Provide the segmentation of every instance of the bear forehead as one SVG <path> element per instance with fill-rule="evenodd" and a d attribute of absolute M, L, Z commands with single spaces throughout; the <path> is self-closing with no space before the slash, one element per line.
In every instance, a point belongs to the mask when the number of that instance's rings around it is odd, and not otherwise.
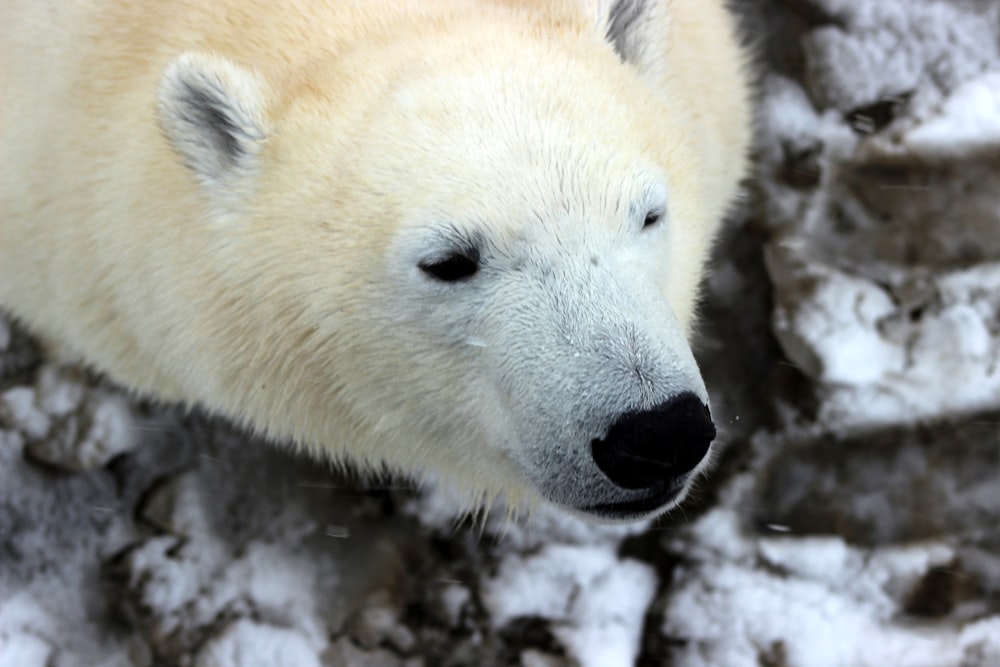
<path fill-rule="evenodd" d="M 553 86 L 513 87 L 507 73 L 489 73 L 458 81 L 442 73 L 426 88 L 421 83 L 395 93 L 368 134 L 360 139 L 369 157 L 361 167 L 369 171 L 367 182 L 404 192 L 411 207 L 428 198 L 454 214 L 469 206 L 476 208 L 488 203 L 506 208 L 528 203 L 547 212 L 579 213 L 577 206 L 617 208 L 627 205 L 664 180 L 656 137 L 649 134 L 650 121 L 640 122 L 633 109 L 605 91 L 592 92 L 560 82 Z"/>

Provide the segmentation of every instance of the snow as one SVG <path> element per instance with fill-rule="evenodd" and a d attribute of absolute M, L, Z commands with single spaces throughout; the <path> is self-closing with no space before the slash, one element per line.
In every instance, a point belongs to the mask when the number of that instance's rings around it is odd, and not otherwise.
<path fill-rule="evenodd" d="M 831 19 L 803 36 L 807 86 L 774 72 L 766 75 L 761 109 L 762 173 L 783 169 L 796 150 L 809 156 L 816 182 L 763 178 L 765 216 L 774 234 L 767 248 L 768 272 L 775 286 L 774 333 L 790 361 L 816 383 L 820 400 L 818 420 L 827 429 L 855 431 L 971 413 L 996 407 L 1000 399 L 1000 333 L 995 324 L 1000 314 L 1000 263 L 992 242 L 1000 236 L 1000 214 L 989 184 L 997 178 L 990 159 L 1000 144 L 1000 6 L 995 3 L 889 0 L 878 2 L 820 0 L 813 9 Z M 895 106 L 885 128 L 875 127 L 870 107 L 891 100 Z"/>
<path fill-rule="evenodd" d="M 896 618 L 898 602 L 893 595 L 909 589 L 931 566 L 948 564 L 955 557 L 951 548 L 941 542 L 875 551 L 850 547 L 839 538 L 760 538 L 745 534 L 740 528 L 738 516 L 730 509 L 717 509 L 692 526 L 686 549 L 693 547 L 692 562 L 679 572 L 667 605 L 663 629 L 666 636 L 683 637 L 687 642 L 674 656 L 679 667 L 757 667 L 769 659 L 798 667 L 874 667 L 886 665 L 917 667 L 976 664 L 976 655 L 1000 653 L 1000 634 L 987 640 L 983 631 L 1000 623 L 1000 618 L 969 625 L 957 633 L 939 627 L 899 624 Z"/>
<path fill-rule="evenodd" d="M 817 4 L 839 19 L 843 26 L 833 25 L 820 28 L 807 35 L 804 41 L 813 93 L 824 103 L 846 111 L 889 96 L 913 92 L 919 97 L 933 100 L 1000 60 L 995 29 L 998 18 L 998 8 L 995 4 L 951 2 L 940 0 L 820 0 Z"/>
<path fill-rule="evenodd" d="M 0 598 L 0 667 L 48 667 L 54 652 L 53 644 L 46 640 L 46 636 L 51 636 L 52 621 L 28 596 L 21 595 L 6 599 Z"/>
<path fill-rule="evenodd" d="M 817 270 L 810 276 L 816 283 L 812 297 L 793 312 L 780 307 L 775 309 L 775 332 L 788 351 L 795 350 L 799 353 L 793 357 L 807 373 L 822 382 L 845 385 L 868 385 L 881 380 L 891 373 L 903 371 L 906 361 L 906 350 L 881 335 L 878 324 L 896 311 L 892 298 L 875 284 L 856 277 L 828 270 L 821 272 Z"/>
<path fill-rule="evenodd" d="M 195 658 L 194 667 L 321 667 L 322 663 L 319 655 L 302 635 L 292 630 L 270 626 L 246 620 L 239 620 L 205 645 Z"/>
<path fill-rule="evenodd" d="M 86 388 L 83 383 L 73 380 L 54 366 L 46 366 L 40 371 L 37 383 L 38 387 L 38 406 L 41 411 L 55 418 L 64 417 L 79 408 L 85 397 Z"/>
<path fill-rule="evenodd" d="M 908 150 L 923 154 L 959 155 L 977 150 L 996 149 L 1000 141 L 1000 71 L 992 70 L 959 85 L 944 101 L 929 119 L 903 134 L 902 142 Z"/>
<path fill-rule="evenodd" d="M 10 594 L 0 588 L 0 643 L 0 667 L 132 667 L 142 652 L 129 642 L 110 642 L 102 631 L 91 632 L 59 609 L 60 604 L 72 607 L 79 605 L 80 601 L 69 596 L 60 600 L 57 593 L 40 591 L 36 594 L 21 592 Z"/>
<path fill-rule="evenodd" d="M 0 667 L 48 667 L 53 652 L 51 646 L 36 636 L 29 634 L 6 634 L 0 638 Z"/>
<path fill-rule="evenodd" d="M 167 634 L 209 624 L 227 609 L 246 608 L 266 617 L 280 619 L 300 629 L 304 635 L 321 647 L 325 642 L 323 629 L 318 625 L 313 598 L 313 563 L 287 552 L 283 546 L 252 543 L 244 554 L 236 555 L 226 552 L 221 543 L 199 540 L 197 549 L 186 548 L 174 538 L 164 537 L 149 541 L 130 555 L 129 562 L 135 577 L 143 578 L 134 582 L 142 594 L 141 603 L 157 613 L 159 630 Z"/>
<path fill-rule="evenodd" d="M 38 439 L 43 438 L 47 433 L 51 424 L 49 416 L 35 405 L 35 392 L 31 387 L 14 387 L 0 395 L 0 413 L 6 422 L 29 438 Z"/>
<path fill-rule="evenodd" d="M 497 628 L 518 617 L 540 617 L 552 620 L 554 633 L 582 667 L 625 667 L 634 664 L 638 654 L 642 621 L 657 589 L 657 576 L 650 566 L 634 561 L 620 561 L 612 549 L 605 545 L 550 545 L 531 555 L 512 554 L 502 561 L 497 575 L 483 584 L 483 600 Z"/>
<path fill-rule="evenodd" d="M 458 625 L 461 620 L 462 611 L 470 601 L 471 595 L 469 589 L 461 585 L 455 584 L 449 584 L 442 590 L 441 595 L 442 603 L 450 625 Z"/>
<path fill-rule="evenodd" d="M 16 386 L 0 394 L 0 417 L 23 434 L 28 441 L 28 454 L 34 458 L 57 466 L 80 471 L 97 468 L 113 458 L 131 449 L 136 443 L 127 400 L 118 393 L 101 390 L 89 391 L 85 384 L 52 365 L 46 365 L 40 371 L 34 387 Z"/>
<path fill-rule="evenodd" d="M 810 282 L 810 298 L 786 304 L 779 303 L 774 312 L 774 331 L 790 358 L 806 373 L 828 387 L 824 411 L 829 421 L 842 424 L 846 421 L 857 427 L 918 420 L 947 414 L 969 413 L 996 405 L 1000 392 L 1000 335 L 994 323 L 1000 319 L 1000 264 L 989 263 L 962 270 L 941 273 L 931 281 L 934 298 L 915 320 L 891 293 L 873 281 L 828 267 L 810 266 L 804 278 Z M 774 272 L 786 270 L 774 252 L 771 257 Z"/>
<path fill-rule="evenodd" d="M 176 533 L 149 539 L 124 557 L 133 589 L 138 594 L 141 607 L 154 611 L 157 631 L 164 634 L 187 633 L 193 628 L 210 625 L 216 618 L 237 609 L 252 611 L 255 616 L 275 620 L 294 628 L 319 652 L 326 646 L 326 630 L 317 613 L 317 579 L 325 577 L 327 586 L 336 582 L 336 572 L 319 573 L 316 562 L 294 552 L 289 544 L 260 539 L 234 551 L 233 545 L 220 538 L 211 521 L 212 514 L 204 506 L 214 498 L 205 494 L 194 475 L 188 474 L 173 479 L 159 488 L 150 500 L 150 510 L 158 513 L 158 523 Z M 281 523 L 287 537 L 303 532 L 295 526 L 301 521 L 287 514 Z M 220 644 L 233 650 L 239 642 L 231 636 Z M 242 637 L 247 631 L 239 629 L 233 637 Z"/>

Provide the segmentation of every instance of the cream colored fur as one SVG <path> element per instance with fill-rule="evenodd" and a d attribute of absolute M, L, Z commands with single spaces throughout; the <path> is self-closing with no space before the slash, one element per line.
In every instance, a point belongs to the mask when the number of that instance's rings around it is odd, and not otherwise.
<path fill-rule="evenodd" d="M 602 487 L 581 449 L 615 414 L 687 389 L 705 395 L 687 344 L 705 255 L 746 167 L 749 115 L 745 67 L 730 18 L 719 1 L 451 0 L 215 0 L 4 0 L 0 16 L 0 305 L 34 331 L 130 389 L 161 400 L 203 405 L 267 435 L 325 456 L 443 476 L 481 501 L 502 493 L 516 506 L 543 497 L 573 509 L 618 493 Z M 484 244 L 484 267 L 468 285 L 435 284 L 416 265 L 470 235 Z M 652 369 L 649 388 L 639 387 L 616 363 Z M 201 104 L 203 91 L 215 91 L 229 116 L 223 121 Z M 655 207 L 666 207 L 662 224 L 643 232 L 642 216 Z M 236 130 L 232 137 L 203 133 L 204 118 Z"/>

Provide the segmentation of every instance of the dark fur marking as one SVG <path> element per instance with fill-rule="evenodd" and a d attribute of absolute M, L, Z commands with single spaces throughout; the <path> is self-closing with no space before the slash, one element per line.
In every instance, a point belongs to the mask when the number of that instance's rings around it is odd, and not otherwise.
<path fill-rule="evenodd" d="M 648 0 L 619 0 L 612 7 L 609 13 L 606 39 L 613 45 L 623 62 L 629 60 L 633 54 L 630 49 L 631 33 L 648 9 Z"/>
<path fill-rule="evenodd" d="M 254 122 L 243 114 L 240 108 L 234 106 L 225 90 L 213 82 L 205 81 L 182 81 L 183 93 L 177 97 L 180 119 L 194 130 L 194 136 L 199 137 L 203 148 L 207 148 L 218 162 L 217 167 L 223 171 L 232 171 L 242 167 L 252 152 L 251 145 L 264 139 L 262 131 Z M 205 172 L 206 165 L 189 165 L 197 171 Z"/>
<path fill-rule="evenodd" d="M 236 166 L 244 152 L 240 136 L 245 134 L 227 112 L 227 106 L 223 96 L 213 94 L 204 88 L 185 84 L 185 93 L 182 98 L 183 106 L 183 118 L 210 140 L 217 155 L 223 160 L 227 169 Z"/>

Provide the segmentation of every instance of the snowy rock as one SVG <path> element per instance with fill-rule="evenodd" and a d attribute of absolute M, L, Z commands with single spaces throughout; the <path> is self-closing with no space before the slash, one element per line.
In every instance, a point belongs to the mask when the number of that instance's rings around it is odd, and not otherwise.
<path fill-rule="evenodd" d="M 400 623 L 399 616 L 400 611 L 392 602 L 392 597 L 387 591 L 376 591 L 365 600 L 360 609 L 345 629 L 350 636 L 363 648 L 373 650 L 381 646 L 387 646 L 401 653 L 412 651 L 416 643 L 413 633 Z"/>
<path fill-rule="evenodd" d="M 1000 17 L 996 4 L 951 2 L 930 0 L 879 0 L 875 2 L 858 2 L 854 0 L 819 0 L 819 4 L 832 19 L 832 23 L 818 28 L 806 36 L 803 46 L 806 58 L 806 82 L 815 101 L 821 106 L 832 106 L 844 111 L 871 104 L 889 96 L 911 93 L 939 97 L 998 61 L 998 28 Z"/>
<path fill-rule="evenodd" d="M 295 516 L 294 505 L 277 518 L 272 533 L 262 533 L 253 528 L 237 540 L 226 522 L 235 519 L 234 507 L 258 515 L 266 503 L 243 494 L 238 486 L 227 487 L 217 483 L 216 476 L 201 468 L 168 477 L 148 493 L 141 509 L 143 518 L 170 534 L 149 538 L 133 546 L 119 560 L 114 569 L 123 589 L 122 610 L 134 620 L 159 653 L 179 661 L 202 643 L 206 634 L 225 621 L 251 619 L 280 628 L 293 628 L 298 636 L 305 637 L 316 652 L 322 652 L 330 630 L 326 622 L 337 623 L 337 617 L 324 618 L 319 611 L 326 608 L 327 599 L 336 600 L 337 573 L 314 551 L 305 551 L 302 542 L 317 533 L 318 527 Z M 205 463 L 208 471 L 215 471 L 216 461 Z M 227 639 L 219 646 L 237 646 Z M 239 637 L 247 630 L 234 630 Z M 221 655 L 221 647 L 210 654 Z"/>
<path fill-rule="evenodd" d="M 466 586 L 454 583 L 450 583 L 441 590 L 439 598 L 442 611 L 446 620 L 450 626 L 456 626 L 461 622 L 463 613 L 466 607 L 470 603 L 471 597 L 471 592 Z"/>
<path fill-rule="evenodd" d="M 194 659 L 194 667 L 321 667 L 322 663 L 319 654 L 302 635 L 292 630 L 257 623 L 244 619 L 234 623 L 217 636 L 209 640 Z"/>
<path fill-rule="evenodd" d="M 787 248 L 775 244 L 768 250 L 769 269 L 776 282 L 774 331 L 786 354 L 805 373 L 823 387 L 825 422 L 857 427 L 897 423 L 1000 407 L 1000 271 L 1000 262 L 927 277 L 918 303 L 906 303 L 907 283 L 902 280 L 895 289 L 813 262 L 803 261 Z"/>
<path fill-rule="evenodd" d="M 180 536 L 193 536 L 204 535 L 209 529 L 206 523 L 207 518 L 200 504 L 197 500 L 200 486 L 195 472 L 189 472 L 185 474 L 176 475 L 161 481 L 147 493 L 145 500 L 140 508 L 141 517 L 161 530 Z"/>
<path fill-rule="evenodd" d="M 37 440 L 45 437 L 51 427 L 51 418 L 36 405 L 36 391 L 29 387 L 17 386 L 0 394 L 0 419 L 22 433 L 28 439 Z"/>
<path fill-rule="evenodd" d="M 22 433 L 28 443 L 26 451 L 31 458 L 56 467 L 77 471 L 84 471 L 102 466 L 112 458 L 132 448 L 136 444 L 129 402 L 116 392 L 86 386 L 73 371 L 46 366 L 41 369 L 34 387 L 16 386 L 0 394 L 0 419 Z"/>
<path fill-rule="evenodd" d="M 1000 474 L 1000 418 L 995 414 L 985 414 L 968 422 L 948 423 L 873 432 L 848 438 L 829 436 L 797 441 L 795 446 L 776 446 L 777 454 L 763 465 L 754 505 L 757 525 L 782 525 L 795 535 L 838 534 L 855 543 L 874 545 L 964 535 L 967 540 L 986 539 L 992 534 L 988 527 L 1000 525 L 1000 490 L 996 487 Z M 1000 553 L 1000 537 L 995 536 L 985 546 Z"/>
<path fill-rule="evenodd" d="M 903 609 L 906 614 L 917 618 L 934 619 L 951 616 L 967 620 L 981 617 L 984 610 L 980 597 L 983 591 L 997 588 L 997 581 L 992 582 L 992 586 L 964 563 L 961 559 L 961 554 L 957 554 L 956 559 L 948 563 L 931 567 L 916 584 L 910 587 L 906 596 Z"/>
<path fill-rule="evenodd" d="M 962 629 L 959 642 L 948 628 L 919 628 L 898 617 L 898 595 L 932 567 L 950 562 L 954 552 L 947 546 L 935 544 L 872 553 L 850 547 L 838 538 L 759 538 L 742 532 L 737 514 L 728 510 L 715 510 L 693 525 L 688 540 L 678 540 L 673 547 L 691 556 L 688 564 L 678 569 L 664 612 L 663 633 L 676 640 L 672 663 L 683 667 L 758 667 L 762 664 L 783 664 L 810 667 L 905 665 L 916 667 L 974 664 L 976 652 L 996 649 L 976 641 L 983 631 L 976 622 Z"/>
<path fill-rule="evenodd" d="M 0 599 L 0 667 L 49 667 L 56 652 L 51 633 L 51 618 L 32 596 L 4 594 Z"/>
<path fill-rule="evenodd" d="M 60 608 L 61 604 L 73 600 L 73 596 L 62 596 L 56 588 L 45 596 L 12 590 L 8 588 L 0 588 L 4 592 L 0 597 L 0 667 L 150 667 L 152 663 L 140 642 L 126 640 L 119 646 L 107 643 L 108 633 L 101 629 L 89 632 L 73 624 L 67 624 Z"/>
<path fill-rule="evenodd" d="M 973 154 L 960 160 L 901 153 L 897 144 L 874 137 L 860 143 L 850 161 L 828 165 L 836 177 L 825 196 L 816 198 L 811 204 L 811 225 L 802 228 L 810 251 L 815 259 L 876 279 L 899 281 L 900 274 L 922 278 L 941 270 L 951 271 L 1000 260 L 1000 212 L 997 208 L 994 185 L 1000 178 L 1000 162 L 986 154 Z"/>
<path fill-rule="evenodd" d="M 763 212 L 774 235 L 767 247 L 767 264 L 775 295 L 772 319 L 774 333 L 788 359 L 814 383 L 818 404 L 817 418 L 825 428 L 859 430 L 1000 407 L 1000 296 L 1000 208 L 995 203 L 1000 164 L 996 159 L 997 133 L 992 128 L 998 66 L 949 69 L 957 78 L 942 87 L 948 97 L 926 109 L 901 108 L 891 131 L 858 136 L 850 118 L 808 104 L 798 83 L 774 74 L 765 80 L 766 98 L 762 111 L 762 165 L 764 194 Z M 958 11 L 957 25 L 979 13 L 939 3 L 860 5 L 826 2 L 824 8 L 839 19 L 812 33 L 847 30 L 860 39 L 878 40 L 849 26 L 876 24 L 878 30 L 894 30 L 926 12 L 942 18 Z M 931 146 L 964 136 L 977 143 L 955 152 Z M 930 63 L 915 64 L 915 85 L 932 86 L 922 78 Z M 957 36 L 952 27 L 927 25 L 927 31 Z M 851 72 L 851 60 L 828 62 L 840 72 Z M 1000 27 L 983 27 L 1000 43 Z M 964 129 L 967 122 L 976 122 L 976 132 Z M 996 61 L 995 48 L 982 52 Z"/>
<path fill-rule="evenodd" d="M 89 395 L 80 409 L 57 420 L 48 437 L 30 443 L 27 451 L 32 458 L 67 470 L 84 471 L 101 467 L 113 458 L 133 448 L 137 444 L 129 402 L 123 396 L 109 392 L 95 391 Z"/>
<path fill-rule="evenodd" d="M 898 140 L 903 150 L 926 156 L 944 156 L 958 158 L 984 150 L 996 149 L 1000 144 L 1000 71 L 992 70 L 962 83 L 922 121 L 907 131 L 903 131 Z"/>
<path fill-rule="evenodd" d="M 382 649 L 368 651 L 355 646 L 349 639 L 342 638 L 333 643 L 323 656 L 323 664 L 332 667 L 423 667 L 424 663 L 418 659 L 405 659 L 389 651 Z"/>
<path fill-rule="evenodd" d="M 520 663 L 521 667 L 566 667 L 567 663 L 565 658 L 557 656 L 550 655 L 534 649 L 529 649 L 522 652 L 520 658 Z"/>
<path fill-rule="evenodd" d="M 868 2 L 820 0 L 794 4 L 798 15 L 812 18 L 798 26 L 794 39 L 801 42 L 802 69 L 766 75 L 761 113 L 761 209 L 773 237 L 767 248 L 769 274 L 775 290 L 773 331 L 787 358 L 812 381 L 815 403 L 799 420 L 815 420 L 814 430 L 860 431 L 1000 407 L 1000 345 L 998 283 L 1000 272 L 1000 209 L 995 200 L 1000 171 L 997 117 L 1000 63 L 1000 4 L 986 2 L 937 0 Z"/>
<path fill-rule="evenodd" d="M 871 282 L 815 264 L 795 263 L 777 246 L 771 246 L 768 265 L 772 276 L 780 276 L 781 282 L 777 285 L 774 315 L 774 332 L 787 355 L 805 373 L 818 382 L 855 386 L 872 384 L 903 370 L 907 355 L 902 346 L 882 336 L 878 325 L 896 312 L 892 297 L 883 289 Z"/>
<path fill-rule="evenodd" d="M 182 542 L 171 536 L 149 540 L 128 554 L 123 565 L 128 578 L 127 591 L 131 613 L 140 622 L 159 649 L 166 654 L 185 655 L 205 630 L 226 617 L 256 617 L 284 627 L 293 627 L 316 646 L 322 647 L 326 633 L 323 622 L 317 615 L 315 563 L 292 554 L 283 546 L 252 542 L 241 555 L 233 553 L 217 538 L 203 537 L 194 541 Z"/>
<path fill-rule="evenodd" d="M 10 346 L 12 338 L 12 334 L 10 326 L 6 319 L 0 316 L 0 354 L 6 353 Z"/>
<path fill-rule="evenodd" d="M 960 665 L 989 665 L 1000 664 L 1000 643 L 996 639 L 1000 634 L 1000 618 L 992 617 L 971 623 L 963 627 L 957 641 L 963 660 Z"/>
<path fill-rule="evenodd" d="M 54 651 L 52 646 L 37 636 L 28 633 L 16 634 L 0 632 L 0 667 L 49 667 L 52 663 Z"/>
<path fill-rule="evenodd" d="M 61 369 L 53 365 L 46 365 L 41 368 L 36 383 L 37 399 L 38 407 L 47 414 L 54 418 L 63 418 L 79 408 L 84 399 L 85 392 L 87 388 L 81 378 L 81 373 L 75 372 L 71 369 Z"/>
<path fill-rule="evenodd" d="M 14 376 L 28 369 L 39 360 L 35 343 L 18 327 L 0 313 L 0 379 Z"/>
<path fill-rule="evenodd" d="M 634 664 L 639 652 L 639 640 L 646 611 L 655 594 L 658 580 L 653 568 L 635 561 L 622 561 L 608 547 L 588 546 L 550 545 L 531 555 L 512 555 L 502 562 L 497 574 L 483 583 L 483 602 L 497 628 L 520 617 L 537 617 L 551 620 L 553 633 L 577 662 L 584 667 L 626 667 Z"/>

